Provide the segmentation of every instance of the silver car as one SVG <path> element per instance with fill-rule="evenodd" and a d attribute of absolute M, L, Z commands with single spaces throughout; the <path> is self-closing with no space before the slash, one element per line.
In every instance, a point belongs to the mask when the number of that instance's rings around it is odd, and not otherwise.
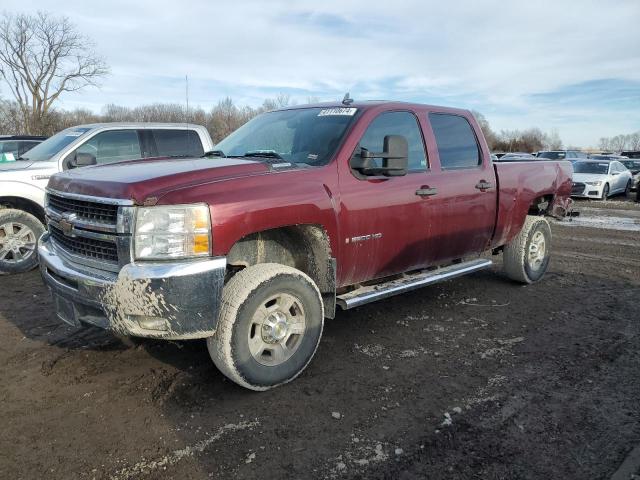
<path fill-rule="evenodd" d="M 580 160 L 573 163 L 574 170 L 572 191 L 571 196 L 578 197 L 600 199 L 606 200 L 610 196 L 630 191 L 633 182 L 631 173 L 620 161 L 607 159 L 592 159 L 588 160 Z"/>

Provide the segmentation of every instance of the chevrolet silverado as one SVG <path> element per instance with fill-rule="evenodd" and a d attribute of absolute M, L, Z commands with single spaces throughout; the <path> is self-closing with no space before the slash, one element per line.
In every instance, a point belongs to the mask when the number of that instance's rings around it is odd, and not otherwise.
<path fill-rule="evenodd" d="M 248 389 L 265 390 L 293 380 L 309 364 L 320 342 L 325 318 L 334 318 L 337 308 L 347 309 L 490 267 L 492 263 L 486 252 L 503 255 L 504 271 L 510 279 L 526 284 L 540 280 L 549 266 L 552 236 L 546 216 L 562 218 L 571 207 L 572 169 L 569 161 L 493 163 L 480 128 L 468 110 L 395 102 L 345 102 L 292 107 L 261 114 L 234 132 L 201 158 L 148 160 L 75 169 L 54 175 L 47 186 L 46 210 L 48 230 L 39 241 L 40 271 L 53 294 L 57 316 L 73 325 L 93 324 L 126 335 L 167 339 L 206 339 L 213 363 L 229 378 Z"/>

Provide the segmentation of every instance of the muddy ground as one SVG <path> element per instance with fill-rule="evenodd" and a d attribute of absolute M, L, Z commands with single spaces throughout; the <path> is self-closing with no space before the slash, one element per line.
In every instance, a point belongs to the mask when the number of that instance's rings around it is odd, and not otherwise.
<path fill-rule="evenodd" d="M 553 224 L 554 250 L 550 270 L 542 282 L 524 288 L 502 277 L 500 256 L 493 269 L 347 312 L 326 323 L 324 338 L 312 364 L 293 384 L 265 393 L 248 392 L 225 379 L 211 364 L 204 342 L 162 342 L 119 339 L 97 329 L 76 330 L 62 325 L 53 315 L 50 298 L 37 273 L 0 277 L 0 479 L 244 478 L 249 479 L 291 478 L 510 479 L 629 479 L 640 472 L 640 424 L 640 205 L 618 199 L 610 202 L 577 202 L 585 216 L 572 224 Z M 603 223 L 602 216 L 616 218 Z"/>

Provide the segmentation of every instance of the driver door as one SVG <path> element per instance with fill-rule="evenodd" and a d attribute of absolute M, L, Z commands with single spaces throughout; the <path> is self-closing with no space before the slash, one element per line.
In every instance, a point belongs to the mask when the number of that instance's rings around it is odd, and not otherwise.
<path fill-rule="evenodd" d="M 427 157 L 422 133 L 416 115 L 409 111 L 382 112 L 371 121 L 361 138 L 354 153 L 359 153 L 361 146 L 372 152 L 382 152 L 384 137 L 388 135 L 402 135 L 407 139 L 409 151 L 408 172 L 405 176 L 391 177 L 370 177 L 359 175 L 342 163 L 339 175 L 341 200 L 340 216 L 341 234 L 341 260 L 338 265 L 340 284 L 348 285 L 403 272 L 421 267 L 424 263 L 425 247 L 429 232 L 429 221 L 427 217 L 428 199 L 416 194 L 427 182 Z"/>

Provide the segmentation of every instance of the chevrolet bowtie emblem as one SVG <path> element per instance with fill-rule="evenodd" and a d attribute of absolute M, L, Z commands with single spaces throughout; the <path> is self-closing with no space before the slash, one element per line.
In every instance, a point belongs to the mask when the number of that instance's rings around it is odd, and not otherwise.
<path fill-rule="evenodd" d="M 74 226 L 72 222 L 77 216 L 74 214 L 63 214 L 63 218 L 59 222 L 59 226 L 62 232 L 66 236 L 73 236 L 73 230 Z"/>

